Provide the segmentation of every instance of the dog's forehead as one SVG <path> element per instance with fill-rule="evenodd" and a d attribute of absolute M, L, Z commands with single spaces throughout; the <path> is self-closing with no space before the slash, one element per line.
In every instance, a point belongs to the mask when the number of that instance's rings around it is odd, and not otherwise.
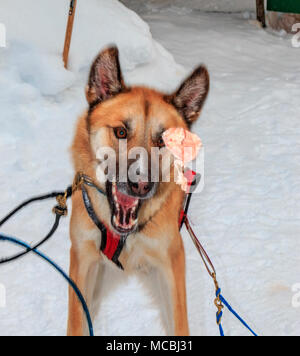
<path fill-rule="evenodd" d="M 113 99 L 103 103 L 92 113 L 91 119 L 91 123 L 94 128 L 108 125 L 114 127 L 125 125 L 129 130 L 137 132 L 139 131 L 146 132 L 153 136 L 172 127 L 185 127 L 186 125 L 184 121 L 172 105 L 166 102 L 163 94 L 147 88 L 134 87 L 130 91 L 121 94 Z"/>
<path fill-rule="evenodd" d="M 146 126 L 153 136 L 160 134 L 164 131 L 170 128 L 175 127 L 181 127 L 185 128 L 186 126 L 185 122 L 172 105 L 168 104 L 162 97 L 159 101 L 155 101 L 157 100 L 149 101 L 148 105 L 149 107 L 147 115 L 145 116 Z"/>
<path fill-rule="evenodd" d="M 149 131 L 153 134 L 172 127 L 180 127 L 185 126 L 185 123 L 174 107 L 168 103 L 164 98 L 164 94 L 147 88 L 139 87 L 134 87 L 131 91 L 120 98 L 124 103 L 123 105 L 124 111 L 123 116 L 126 117 L 128 125 L 134 130 L 140 129 L 144 131 Z"/>

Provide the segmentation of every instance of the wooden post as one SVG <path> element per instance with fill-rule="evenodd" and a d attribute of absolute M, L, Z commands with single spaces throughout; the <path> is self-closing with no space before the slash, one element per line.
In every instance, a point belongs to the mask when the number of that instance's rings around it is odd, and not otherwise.
<path fill-rule="evenodd" d="M 74 21 L 75 15 L 76 10 L 77 0 L 71 0 L 70 5 L 69 13 L 68 17 L 68 21 L 66 31 L 64 47 L 63 53 L 63 57 L 64 65 L 66 69 L 68 68 L 68 64 L 69 52 L 71 43 L 73 28 Z"/>
<path fill-rule="evenodd" d="M 257 19 L 261 24 L 263 28 L 266 28 L 266 20 L 265 13 L 264 0 L 256 0 L 257 15 Z"/>

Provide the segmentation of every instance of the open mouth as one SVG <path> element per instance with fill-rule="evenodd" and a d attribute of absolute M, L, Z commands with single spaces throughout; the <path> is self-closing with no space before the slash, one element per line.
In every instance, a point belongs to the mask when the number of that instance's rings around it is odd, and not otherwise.
<path fill-rule="evenodd" d="M 117 184 L 114 182 L 109 184 L 109 191 L 110 201 L 112 212 L 112 217 L 111 221 L 112 225 L 116 231 L 120 234 L 125 235 L 131 233 L 137 229 L 138 223 L 138 211 L 140 207 L 140 199 L 138 198 L 127 195 L 119 191 Z"/>

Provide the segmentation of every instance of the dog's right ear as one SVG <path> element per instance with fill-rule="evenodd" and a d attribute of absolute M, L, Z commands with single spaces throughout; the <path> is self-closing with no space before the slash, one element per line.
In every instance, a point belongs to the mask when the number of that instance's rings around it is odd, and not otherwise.
<path fill-rule="evenodd" d="M 91 68 L 88 84 L 86 90 L 86 95 L 88 103 L 92 105 L 96 103 L 100 103 L 116 95 L 126 88 L 122 76 L 119 59 L 119 53 L 117 47 L 111 47 L 104 50 L 98 55 L 93 64 Z"/>

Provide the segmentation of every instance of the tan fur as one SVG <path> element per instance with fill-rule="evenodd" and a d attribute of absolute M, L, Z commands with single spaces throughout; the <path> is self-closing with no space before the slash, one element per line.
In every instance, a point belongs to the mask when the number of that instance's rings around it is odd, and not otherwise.
<path fill-rule="evenodd" d="M 125 120 L 129 120 L 132 128 L 131 135 L 128 139 L 128 150 L 133 147 L 142 146 L 149 152 L 155 144 L 155 135 L 163 126 L 164 130 L 175 127 L 188 128 L 190 116 L 186 120 L 176 108 L 175 104 L 170 102 L 176 96 L 168 96 L 144 87 L 125 88 L 120 75 L 121 86 L 115 85 L 118 75 L 117 67 L 118 63 L 117 51 L 108 50 L 101 53 L 92 68 L 86 96 L 91 106 L 96 99 L 96 94 L 107 98 L 96 105 L 90 113 L 86 112 L 78 121 L 72 151 L 75 172 L 81 171 L 97 181 L 96 172 L 97 166 L 96 151 L 99 146 L 109 146 L 118 151 L 118 141 L 114 134 L 114 128 L 122 126 Z M 119 259 L 124 268 L 124 275 L 138 274 L 144 282 L 148 276 L 157 292 L 164 324 L 169 335 L 189 335 L 187 313 L 185 278 L 185 258 L 183 244 L 178 225 L 178 221 L 185 193 L 172 180 L 173 174 L 171 169 L 171 183 L 159 183 L 157 191 L 153 197 L 143 203 L 138 218 L 142 228 L 128 237 Z M 73 208 L 70 229 L 72 246 L 70 256 L 70 275 L 80 288 L 94 317 L 99 299 L 102 275 L 107 264 L 117 268 L 100 252 L 101 234 L 90 218 L 83 204 L 81 191 L 73 195 Z M 178 92 L 189 102 L 192 111 L 186 111 L 186 114 L 193 115 L 200 110 L 207 93 L 203 91 L 202 84 L 208 90 L 208 74 L 205 68 L 201 66 Z M 69 290 L 69 312 L 68 335 L 85 335 L 88 331 L 82 308 L 72 290 Z M 111 214 L 108 199 L 91 188 L 87 188 L 89 195 L 98 218 L 111 229 Z M 110 80 L 109 85 L 102 87 L 97 86 L 97 75 L 103 82 Z M 124 88 L 120 93 L 110 95 L 120 87 Z M 114 71 L 107 76 L 106 70 Z M 199 98 L 195 97 L 199 90 Z M 190 101 L 188 91 L 192 97 Z"/>

